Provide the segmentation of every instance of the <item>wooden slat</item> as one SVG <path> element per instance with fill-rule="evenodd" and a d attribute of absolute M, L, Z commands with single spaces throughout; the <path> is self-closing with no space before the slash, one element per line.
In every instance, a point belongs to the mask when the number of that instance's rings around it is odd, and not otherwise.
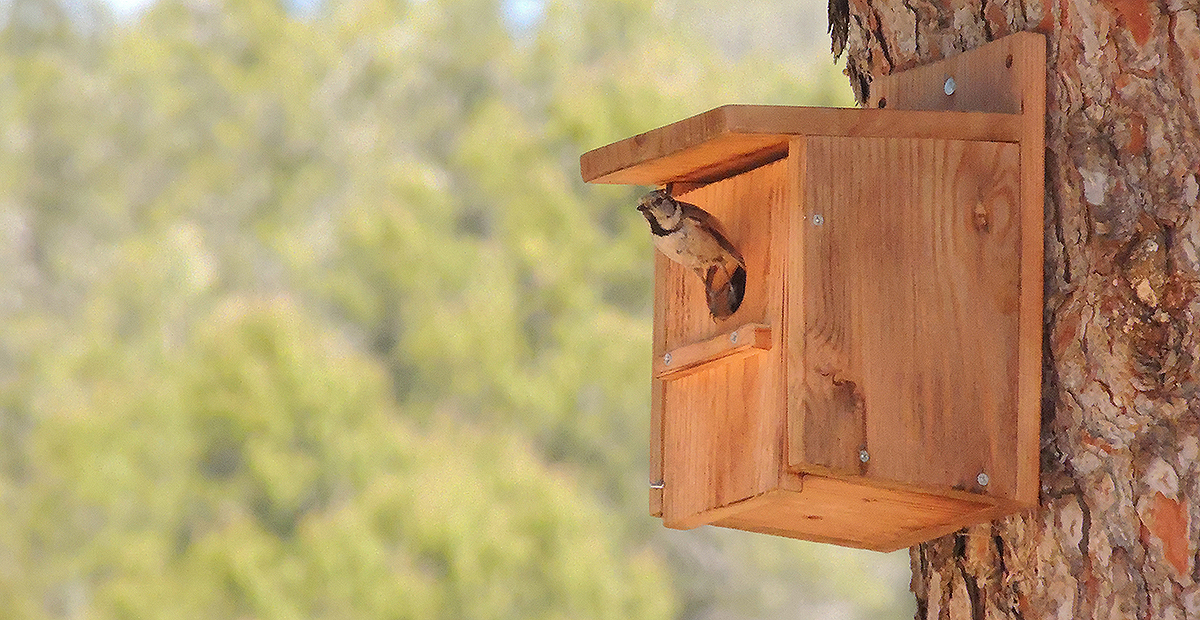
<path fill-rule="evenodd" d="M 803 448 L 805 433 L 805 417 L 802 412 L 807 394 L 806 384 L 808 372 L 806 363 L 805 334 L 807 312 L 805 294 L 805 263 L 808 250 L 803 229 L 808 224 L 804 202 L 808 190 L 806 173 L 808 166 L 807 138 L 799 137 L 790 140 L 788 160 L 788 189 L 790 196 L 788 212 L 788 234 L 789 244 L 786 257 L 787 263 L 784 273 L 784 313 L 786 388 L 785 401 L 789 466 L 804 461 Z"/>
<path fill-rule="evenodd" d="M 1021 253 L 1018 370 L 1018 422 L 1015 429 L 1017 454 L 1025 455 L 1018 465 L 1015 499 L 1028 506 L 1037 506 L 1040 493 L 1040 458 L 1034 458 L 1040 451 L 1043 311 L 1044 303 L 1043 294 L 1045 197 L 1044 180 L 1046 85 L 1046 45 L 1044 36 L 1022 33 L 1021 37 L 1013 40 L 1013 79 L 1021 89 L 1022 129 L 1020 147 L 1020 225 L 1023 232 L 1020 249 Z"/>
<path fill-rule="evenodd" d="M 790 397 L 790 440 L 789 457 L 791 466 L 816 465 L 836 471 L 858 473 L 865 471 L 858 455 L 866 441 L 866 420 L 860 385 L 855 379 L 861 375 L 861 365 L 855 355 L 857 331 L 852 323 L 852 305 L 857 301 L 851 287 L 855 284 L 837 272 L 853 259 L 855 250 L 825 232 L 855 226 L 853 222 L 830 211 L 827 205 L 839 205 L 840 210 L 853 210 L 860 206 L 847 183 L 836 182 L 879 172 L 851 169 L 847 161 L 828 158 L 828 138 L 816 143 L 810 138 L 806 143 L 807 156 L 804 169 L 798 171 L 805 189 L 805 205 L 795 216 L 795 249 L 803 255 L 796 258 L 796 269 L 790 272 L 791 307 L 801 307 L 804 311 L 788 316 L 793 339 L 804 341 L 793 346 L 803 351 L 802 361 L 788 370 L 795 375 L 799 390 Z"/>
<path fill-rule="evenodd" d="M 649 455 L 649 514 L 654 517 L 662 518 L 663 496 L 664 482 L 662 468 L 662 414 L 664 390 L 661 380 L 652 380 L 651 395 L 651 410 Z"/>
<path fill-rule="evenodd" d="M 1016 453 L 1018 344 L 1021 247 L 1019 148 L 1013 144 L 938 140 L 822 138 L 808 140 L 807 223 L 801 232 L 806 247 L 804 272 L 806 393 L 802 437 L 793 437 L 791 465 L 854 472 L 904 483 L 968 489 L 1003 498 L 1014 498 L 1020 459 Z M 975 480 L 981 471 L 991 480 L 984 489 Z M 859 461 L 859 448 L 868 450 L 869 462 Z"/>
<path fill-rule="evenodd" d="M 663 381 L 652 377 L 651 382 L 649 461 L 649 512 L 653 516 L 662 518 L 663 508 L 663 412 L 665 395 Z M 656 351 L 657 343 L 665 342 L 666 313 L 668 309 L 667 287 L 654 286 L 653 329 L 653 355 L 656 360 L 661 354 Z M 658 251 L 654 253 L 655 278 L 656 282 L 665 277 L 670 261 Z"/>
<path fill-rule="evenodd" d="M 705 365 L 734 357 L 747 355 L 770 349 L 772 342 L 771 328 L 760 324 L 745 324 L 727 333 L 677 348 L 654 360 L 653 371 L 655 378 L 666 380 L 676 379 L 702 369 Z"/>
<path fill-rule="evenodd" d="M 786 156 L 788 140 L 796 136 L 835 135 L 865 137 L 940 137 L 956 139 L 1015 142 L 1021 137 L 1020 115 L 987 113 L 743 105 L 727 105 L 695 116 L 585 153 L 580 160 L 582 178 L 587 182 L 641 185 L 663 185 L 669 183 L 708 183 Z"/>
<path fill-rule="evenodd" d="M 991 113 L 979 111 L 956 110 L 949 113 L 929 110 L 901 110 L 781 106 L 736 105 L 727 107 L 727 123 L 730 133 L 820 136 L 939 138 L 1009 142 L 1020 140 L 1020 120 L 1015 113 Z"/>
<path fill-rule="evenodd" d="M 872 82 L 867 108 L 878 109 L 882 101 L 888 110 L 961 111 L 1020 114 L 1026 109 L 1040 117 L 1044 110 L 1045 68 L 1045 43 L 1042 34 L 1020 32 L 975 49 L 932 63 L 887 76 L 880 77 Z M 946 96 L 944 88 L 948 76 L 955 80 L 954 94 Z M 1040 89 L 1043 94 L 1042 108 L 1027 107 L 1039 103 L 1030 96 Z M 1019 139 L 1025 139 L 1025 134 L 1019 131 Z"/>

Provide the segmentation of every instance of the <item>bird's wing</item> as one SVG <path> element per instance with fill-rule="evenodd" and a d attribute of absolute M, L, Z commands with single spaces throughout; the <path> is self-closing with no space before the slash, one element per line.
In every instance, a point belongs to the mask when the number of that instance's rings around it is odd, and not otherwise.
<path fill-rule="evenodd" d="M 745 294 L 745 285 L 746 273 L 744 268 L 736 267 L 732 274 L 722 266 L 713 265 L 708 268 L 705 278 L 706 297 L 710 313 L 714 318 L 721 319 L 728 318 L 740 307 Z"/>
<path fill-rule="evenodd" d="M 701 226 L 710 230 L 720 246 L 734 258 L 740 266 L 745 267 L 744 259 L 735 246 L 729 241 L 727 233 L 718 219 L 703 209 L 689 203 L 679 202 L 685 218 L 690 217 L 699 222 Z"/>

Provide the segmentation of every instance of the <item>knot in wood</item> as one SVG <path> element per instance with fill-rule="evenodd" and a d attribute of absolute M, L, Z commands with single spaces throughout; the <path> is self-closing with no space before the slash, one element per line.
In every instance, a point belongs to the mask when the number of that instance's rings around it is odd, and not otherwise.
<path fill-rule="evenodd" d="M 975 229 L 980 232 L 988 232 L 990 228 L 990 214 L 986 206 L 982 202 L 978 202 L 973 211 L 972 218 Z"/>

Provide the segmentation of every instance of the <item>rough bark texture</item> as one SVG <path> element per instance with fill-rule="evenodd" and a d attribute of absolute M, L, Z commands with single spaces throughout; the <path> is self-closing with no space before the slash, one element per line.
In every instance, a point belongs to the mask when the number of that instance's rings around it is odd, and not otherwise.
<path fill-rule="evenodd" d="M 1022 29 L 1040 31 L 1048 37 L 1045 239 L 1046 324 L 1041 507 L 1037 512 L 970 529 L 911 549 L 918 618 L 1200 618 L 1200 322 L 1200 113 L 1200 4 L 1195 0 L 1026 0 L 832 0 L 830 12 L 835 51 L 844 44 L 850 78 L 863 98 L 871 77 L 937 60 Z"/>

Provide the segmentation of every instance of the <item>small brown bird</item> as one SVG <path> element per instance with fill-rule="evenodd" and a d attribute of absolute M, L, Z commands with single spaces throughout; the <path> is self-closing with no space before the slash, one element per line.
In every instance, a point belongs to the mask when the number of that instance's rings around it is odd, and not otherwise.
<path fill-rule="evenodd" d="M 694 271 L 704 281 L 708 308 L 713 318 L 725 318 L 733 314 L 741 304 L 745 292 L 746 278 L 745 263 L 740 253 L 728 239 L 719 221 L 713 216 L 697 206 L 675 200 L 666 190 L 657 190 L 642 197 L 637 208 L 647 220 L 654 236 L 655 246 L 670 259 Z"/>

